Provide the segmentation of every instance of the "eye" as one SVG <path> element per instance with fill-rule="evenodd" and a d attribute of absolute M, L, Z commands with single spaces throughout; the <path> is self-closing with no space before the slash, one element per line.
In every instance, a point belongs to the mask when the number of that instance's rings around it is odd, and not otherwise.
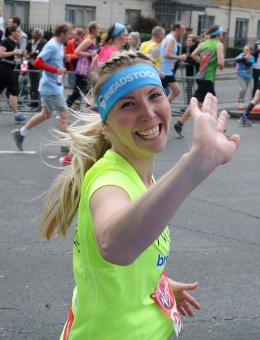
<path fill-rule="evenodd" d="M 128 101 L 123 103 L 122 103 L 120 108 L 123 109 L 129 108 L 130 107 L 134 105 L 134 102 L 132 101 Z"/>
<path fill-rule="evenodd" d="M 154 92 L 150 95 L 150 99 L 155 99 L 162 96 L 162 93 L 158 91 L 159 92 Z"/>

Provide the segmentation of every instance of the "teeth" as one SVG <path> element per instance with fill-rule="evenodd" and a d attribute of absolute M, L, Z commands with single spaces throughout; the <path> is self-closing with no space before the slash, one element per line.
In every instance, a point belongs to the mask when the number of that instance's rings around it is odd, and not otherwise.
<path fill-rule="evenodd" d="M 157 125 L 157 126 L 151 129 L 143 131 L 138 131 L 138 134 L 144 137 L 148 136 L 146 137 L 148 137 L 152 135 L 158 135 L 159 133 L 159 125 Z"/>

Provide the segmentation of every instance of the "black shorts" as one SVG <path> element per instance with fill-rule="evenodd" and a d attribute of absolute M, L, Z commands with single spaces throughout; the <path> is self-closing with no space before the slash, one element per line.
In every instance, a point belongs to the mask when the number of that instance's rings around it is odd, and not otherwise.
<path fill-rule="evenodd" d="M 18 75 L 18 73 L 17 72 L 13 70 L 13 66 L 5 65 L 4 66 L 1 62 L 0 65 L 0 75 L 1 73 L 0 82 L 0 94 L 6 88 L 9 94 L 13 96 L 18 96 L 19 92 Z"/>
<path fill-rule="evenodd" d="M 198 86 L 193 96 L 201 103 L 203 103 L 204 100 L 206 95 L 208 92 L 213 94 L 214 96 L 216 95 L 214 87 L 214 82 L 207 80 L 197 79 L 196 81 L 198 85 Z"/>
<path fill-rule="evenodd" d="M 173 75 L 167 75 L 160 81 L 162 81 L 162 85 L 165 89 L 167 87 L 169 83 L 173 83 L 176 82 L 175 76 Z"/>
<path fill-rule="evenodd" d="M 260 90 L 260 79 L 258 79 L 257 88 L 257 90 Z"/>

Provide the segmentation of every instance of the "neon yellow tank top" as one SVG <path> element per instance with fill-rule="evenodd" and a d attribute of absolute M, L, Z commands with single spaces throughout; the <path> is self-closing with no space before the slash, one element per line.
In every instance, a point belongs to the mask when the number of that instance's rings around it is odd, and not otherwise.
<path fill-rule="evenodd" d="M 135 199 L 147 190 L 138 174 L 130 164 L 118 154 L 110 150 L 86 173 L 82 189 L 78 215 L 78 221 L 74 238 L 73 263 L 76 286 L 73 293 L 72 306 L 74 317 L 68 339 L 74 340 L 167 340 L 173 333 L 172 321 L 161 311 L 150 296 L 156 288 L 161 274 L 167 261 L 170 247 L 169 230 L 167 226 L 158 239 L 144 251 L 135 262 L 127 266 L 112 265 L 101 256 L 96 243 L 92 218 L 89 204 L 91 196 L 98 188 L 109 185 L 115 185 L 124 189 L 128 194 L 131 200 Z M 60 339 L 64 339 L 62 334 Z"/>

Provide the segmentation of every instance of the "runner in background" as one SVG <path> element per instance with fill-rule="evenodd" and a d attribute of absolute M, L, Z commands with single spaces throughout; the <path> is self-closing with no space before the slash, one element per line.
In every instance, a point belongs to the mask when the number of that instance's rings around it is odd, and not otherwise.
<path fill-rule="evenodd" d="M 199 309 L 200 305 L 188 292 L 197 288 L 197 283 L 186 284 L 174 281 L 166 275 L 166 266 L 169 256 L 171 237 L 168 225 L 185 199 L 218 165 L 226 163 L 231 159 L 239 143 L 239 135 L 233 135 L 228 138 L 223 134 L 227 120 L 227 111 L 222 111 L 217 119 L 217 109 L 216 98 L 209 93 L 206 97 L 201 111 L 195 98 L 191 101 L 191 109 L 194 125 L 194 135 L 192 147 L 181 158 L 174 167 L 156 182 L 154 176 L 155 158 L 165 148 L 170 127 L 171 108 L 166 96 L 156 67 L 143 53 L 130 51 L 116 55 L 103 64 L 94 76 L 93 92 L 94 102 L 98 107 L 100 118 L 95 115 L 95 121 L 90 124 L 75 126 L 70 130 L 71 148 L 73 153 L 72 164 L 64 170 L 54 182 L 49 191 L 42 219 L 44 238 L 49 239 L 57 234 L 66 236 L 69 226 L 77 220 L 73 246 L 73 266 L 76 285 L 69 310 L 68 317 L 60 339 L 65 340 L 91 339 L 95 340 L 124 339 L 128 340 L 145 339 L 168 340 L 174 333 L 178 336 L 182 328 L 180 314 L 193 317 L 194 313 L 192 308 Z"/>
<path fill-rule="evenodd" d="M 82 40 L 75 50 L 75 56 L 77 57 L 77 61 L 75 69 L 75 85 L 72 94 L 67 98 L 66 102 L 68 107 L 71 107 L 77 99 L 81 98 L 82 94 L 86 95 L 89 89 L 90 68 L 93 58 L 97 55 L 98 47 L 96 39 L 99 34 L 100 30 L 100 26 L 97 22 L 93 21 L 88 24 L 86 37 Z"/>
<path fill-rule="evenodd" d="M 68 72 L 68 86 L 70 89 L 74 89 L 75 85 L 75 73 L 74 73 L 78 59 L 75 53 L 76 48 L 78 47 L 85 37 L 85 31 L 81 28 L 75 28 L 73 31 L 73 36 L 72 36 L 64 47 L 65 62 L 66 68 Z"/>
<path fill-rule="evenodd" d="M 186 61 L 186 55 L 184 54 L 178 55 L 178 40 L 185 32 L 185 27 L 182 23 L 178 22 L 172 25 L 172 29 L 166 37 L 162 40 L 160 47 L 160 54 L 161 60 L 160 69 L 160 73 L 165 75 L 163 79 L 162 78 L 163 87 L 166 88 L 168 87 L 170 89 L 170 93 L 167 97 L 170 103 L 180 94 L 181 90 L 179 85 L 176 81 L 175 76 L 173 73 L 175 63 L 178 61 Z"/>
<path fill-rule="evenodd" d="M 215 96 L 214 82 L 217 69 L 223 70 L 224 66 L 224 47 L 220 40 L 222 39 L 222 34 L 223 30 L 221 26 L 217 25 L 213 25 L 209 28 L 208 33 L 210 37 L 198 46 L 193 52 L 191 56 L 196 62 L 200 64 L 199 71 L 196 77 L 196 81 L 198 86 L 194 94 L 194 96 L 198 101 L 201 105 L 202 104 L 207 93 L 211 93 Z M 183 124 L 189 119 L 190 115 L 190 107 L 188 107 L 182 116 L 177 123 L 173 125 L 174 128 L 179 135 L 183 138 L 182 132 Z"/>
<path fill-rule="evenodd" d="M 94 57 L 91 66 L 91 70 L 94 71 L 99 67 L 106 61 L 112 57 L 113 53 L 119 52 L 127 42 L 127 35 L 128 35 L 126 27 L 120 23 L 115 23 L 108 29 L 104 43 L 101 49 L 98 54 Z"/>
<path fill-rule="evenodd" d="M 24 139 L 30 130 L 37 125 L 52 117 L 53 112 L 59 113 L 59 130 L 65 133 L 68 125 L 68 119 L 69 115 L 67 111 L 64 95 L 64 89 L 62 81 L 65 71 L 64 64 L 64 45 L 68 40 L 71 34 L 72 28 L 71 23 L 61 22 L 55 26 L 54 33 L 54 37 L 48 41 L 34 62 L 33 66 L 42 70 L 43 70 L 39 86 L 39 90 L 41 95 L 41 103 L 42 111 L 36 114 L 20 129 L 16 129 L 11 132 L 15 142 L 19 150 L 22 151 Z M 66 153 L 70 150 L 65 146 L 61 148 L 62 152 Z"/>
<path fill-rule="evenodd" d="M 144 54 L 150 57 L 154 60 L 159 71 L 160 69 L 161 60 L 160 53 L 160 45 L 163 40 L 165 36 L 165 29 L 161 26 L 155 26 L 152 30 L 152 36 L 150 40 L 142 43 L 139 50 Z"/>
<path fill-rule="evenodd" d="M 260 78 L 259 76 L 258 86 L 255 93 L 254 97 L 251 101 L 247 107 L 245 111 L 241 116 L 239 120 L 239 123 L 244 127 L 251 127 L 252 125 L 251 121 L 248 119 L 251 111 L 252 111 L 254 107 L 260 103 Z"/>

